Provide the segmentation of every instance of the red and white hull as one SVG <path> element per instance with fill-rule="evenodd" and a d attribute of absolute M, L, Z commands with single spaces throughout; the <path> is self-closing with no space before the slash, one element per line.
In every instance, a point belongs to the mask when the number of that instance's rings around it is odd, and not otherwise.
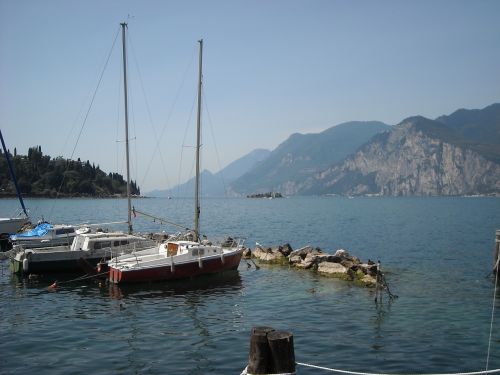
<path fill-rule="evenodd" d="M 218 273 L 237 269 L 239 265 L 243 251 L 242 247 L 232 251 L 224 253 L 224 255 L 213 255 L 184 261 L 172 264 L 172 259 L 166 258 L 164 263 L 150 266 L 130 268 L 114 267 L 112 261 L 108 262 L 109 268 L 109 280 L 113 283 L 131 283 L 155 281 L 164 281 L 195 277 L 206 274 Z"/>

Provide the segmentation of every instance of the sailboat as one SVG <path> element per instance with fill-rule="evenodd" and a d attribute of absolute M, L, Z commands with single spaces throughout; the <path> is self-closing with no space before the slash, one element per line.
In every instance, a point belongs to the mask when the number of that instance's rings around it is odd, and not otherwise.
<path fill-rule="evenodd" d="M 83 228 L 72 232 L 75 236 L 73 242 L 66 246 L 55 246 L 36 248 L 23 248 L 23 243 L 20 241 L 18 250 L 11 259 L 10 267 L 13 272 L 20 273 L 67 272 L 82 270 L 82 261 L 87 266 L 94 266 L 101 261 L 110 259 L 115 256 L 130 253 L 139 249 L 145 249 L 155 245 L 155 241 L 138 236 L 132 235 L 132 213 L 130 183 L 128 121 L 127 71 L 126 66 L 126 23 L 122 23 L 123 59 L 125 112 L 126 165 L 127 175 L 128 233 L 118 232 L 101 232 L 91 233 Z"/>
<path fill-rule="evenodd" d="M 22 227 L 30 222 L 30 219 L 21 194 L 14 171 L 4 140 L 3 136 L 0 129 L 0 138 L 3 150 L 7 163 L 12 179 L 14 183 L 19 200 L 23 211 L 24 215 L 20 214 L 18 217 L 12 218 L 0 218 L 0 235 L 4 235 L 8 234 L 15 233 L 21 229 Z M 8 236 L 5 237 L 8 239 Z"/>
<path fill-rule="evenodd" d="M 169 240 L 156 247 L 111 259 L 107 264 L 109 268 L 109 279 L 113 284 L 126 283 L 171 280 L 186 278 L 192 278 L 205 274 L 222 272 L 237 269 L 243 253 L 243 240 L 230 238 L 219 244 L 215 244 L 205 241 L 200 241 L 199 225 L 200 209 L 199 191 L 200 181 L 200 144 L 201 110 L 202 66 L 203 40 L 199 40 L 198 107 L 197 124 L 196 165 L 195 192 L 194 227 L 191 240 Z"/>

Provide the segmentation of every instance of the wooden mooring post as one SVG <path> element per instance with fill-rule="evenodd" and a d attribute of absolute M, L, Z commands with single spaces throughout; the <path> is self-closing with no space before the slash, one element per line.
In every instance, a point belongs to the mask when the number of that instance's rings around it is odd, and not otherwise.
<path fill-rule="evenodd" d="M 498 273 L 499 269 L 500 257 L 500 230 L 496 230 L 495 250 L 494 255 L 494 264 L 493 271 L 496 273 Z"/>
<path fill-rule="evenodd" d="M 254 327 L 251 332 L 249 356 L 248 365 L 246 370 L 247 374 L 272 374 L 295 373 L 295 360 L 293 338 L 293 334 L 289 332 L 276 330 L 270 327 Z"/>

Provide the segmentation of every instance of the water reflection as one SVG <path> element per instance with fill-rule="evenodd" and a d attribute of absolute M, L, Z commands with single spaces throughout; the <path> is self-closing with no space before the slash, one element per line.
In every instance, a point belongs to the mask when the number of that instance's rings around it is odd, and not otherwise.
<path fill-rule="evenodd" d="M 237 270 L 219 275 L 208 275 L 191 280 L 145 284 L 120 285 L 110 284 L 101 292 L 119 305 L 118 315 L 126 316 L 126 323 L 119 329 L 126 337 L 127 346 L 126 355 L 129 367 L 137 372 L 149 371 L 156 373 L 169 368 L 186 369 L 186 373 L 204 374 L 208 368 L 214 368 L 217 358 L 212 351 L 220 349 L 219 342 L 228 330 L 228 323 L 239 319 L 240 311 L 234 307 L 234 297 L 240 294 L 243 287 L 241 276 Z M 144 346 L 154 346 L 154 353 L 162 352 L 161 357 L 154 358 L 150 361 L 144 361 L 150 355 L 144 352 Z"/>
<path fill-rule="evenodd" d="M 169 296 L 186 296 L 186 301 L 190 301 L 194 298 L 198 299 L 202 296 L 219 294 L 231 291 L 237 291 L 243 287 L 241 278 L 239 272 L 237 271 L 229 271 L 223 274 L 210 275 L 206 275 L 193 279 L 188 279 L 163 282 L 119 285 L 110 283 L 108 288 L 109 296 L 113 299 L 136 299 L 163 298 Z"/>

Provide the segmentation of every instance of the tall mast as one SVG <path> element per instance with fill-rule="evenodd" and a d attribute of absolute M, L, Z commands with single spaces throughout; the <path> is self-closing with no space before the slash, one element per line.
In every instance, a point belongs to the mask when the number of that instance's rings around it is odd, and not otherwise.
<path fill-rule="evenodd" d="M 10 173 L 13 180 L 18 197 L 19 200 L 23 210 L 24 214 L 28 217 L 28 215 L 21 193 L 14 171 L 9 155 L 9 154 L 5 145 L 1 130 L 0 131 L 0 138 L 3 149 L 7 162 Z"/>
<path fill-rule="evenodd" d="M 128 124 L 128 107 L 127 84 L 126 55 L 126 33 L 127 23 L 121 23 L 122 31 L 123 66 L 124 82 L 124 99 L 125 121 L 125 133 L 126 155 L 127 188 L 128 212 L 128 233 L 131 234 L 132 232 L 131 209 L 132 211 L 131 204 L 130 181 L 129 162 L 129 147 Z"/>
<path fill-rule="evenodd" d="M 197 120 L 197 133 L 196 156 L 196 172 L 195 195 L 195 216 L 194 223 L 195 241 L 199 241 L 199 226 L 200 204 L 199 194 L 200 176 L 200 156 L 201 130 L 200 132 L 201 124 L 201 107 L 202 85 L 202 64 L 203 42 L 203 38 L 197 42 L 199 42 L 199 65 L 198 88 L 198 97 Z"/>

